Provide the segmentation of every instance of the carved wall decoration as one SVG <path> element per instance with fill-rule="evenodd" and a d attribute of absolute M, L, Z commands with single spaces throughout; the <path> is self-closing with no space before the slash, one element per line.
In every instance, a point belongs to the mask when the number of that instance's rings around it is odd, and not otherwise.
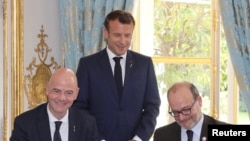
<path fill-rule="evenodd" d="M 34 57 L 29 65 L 26 69 L 29 73 L 28 75 L 24 76 L 24 89 L 28 99 L 29 108 L 32 108 L 42 103 L 47 101 L 45 90 L 47 83 L 52 73 L 51 69 L 54 70 L 58 69 L 60 67 L 53 57 L 50 58 L 50 63 L 47 64 L 46 62 L 48 55 L 48 53 L 52 51 L 48 46 L 45 41 L 45 38 L 49 36 L 45 33 L 44 35 L 44 30 L 42 25 L 40 31 L 41 33 L 37 35 L 40 40 L 35 49 L 39 62 L 40 63 L 36 64 L 36 58 Z M 34 74 L 32 73 L 35 72 Z"/>

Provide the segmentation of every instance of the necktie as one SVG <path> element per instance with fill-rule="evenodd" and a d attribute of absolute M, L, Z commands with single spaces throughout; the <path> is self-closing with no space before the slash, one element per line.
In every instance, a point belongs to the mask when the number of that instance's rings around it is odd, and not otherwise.
<path fill-rule="evenodd" d="M 193 137 L 193 131 L 191 130 L 187 130 L 186 132 L 188 137 L 188 141 L 192 141 Z"/>
<path fill-rule="evenodd" d="M 115 57 L 113 58 L 115 62 L 114 77 L 116 84 L 117 90 L 119 97 L 121 97 L 123 89 L 122 73 L 121 69 L 120 60 L 121 59 L 123 58 L 121 57 Z"/>
<path fill-rule="evenodd" d="M 61 141 L 61 138 L 59 130 L 62 122 L 60 121 L 55 121 L 55 126 L 56 128 L 54 133 L 54 137 L 53 141 Z"/>

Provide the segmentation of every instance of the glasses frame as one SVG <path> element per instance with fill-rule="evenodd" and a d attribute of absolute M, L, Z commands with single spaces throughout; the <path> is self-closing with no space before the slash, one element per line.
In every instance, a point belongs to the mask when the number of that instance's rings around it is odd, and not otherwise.
<path fill-rule="evenodd" d="M 181 114 L 185 116 L 187 116 L 191 114 L 191 111 L 193 107 L 197 100 L 194 100 L 194 101 L 190 107 L 189 108 L 185 108 L 179 111 L 173 111 L 175 112 L 171 111 L 170 110 L 170 105 L 169 108 L 169 112 L 168 113 L 173 117 L 179 117 L 180 113 Z M 188 112 L 190 113 L 186 114 L 182 111 L 190 111 Z"/>

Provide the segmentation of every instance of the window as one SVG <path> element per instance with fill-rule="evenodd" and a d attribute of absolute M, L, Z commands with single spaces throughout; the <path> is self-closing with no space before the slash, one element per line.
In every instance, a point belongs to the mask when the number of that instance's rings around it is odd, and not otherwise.
<path fill-rule="evenodd" d="M 238 98 L 234 95 L 238 95 L 237 90 L 230 90 L 228 85 L 232 88 L 236 88 L 236 83 L 229 83 L 229 79 L 235 79 L 233 72 L 228 72 L 228 68 L 230 65 L 225 38 L 220 22 L 218 6 L 215 0 L 148 0 L 146 1 L 140 2 L 137 15 L 136 16 L 135 42 L 132 49 L 152 57 L 154 62 L 162 103 L 160 109 L 160 114 L 157 123 L 157 127 L 161 126 L 173 121 L 173 118 L 168 115 L 168 105 L 166 95 L 167 90 L 174 82 L 178 81 L 187 80 L 193 82 L 198 88 L 203 98 L 203 104 L 202 108 L 205 113 L 218 118 L 221 120 L 233 123 L 238 123 L 237 115 L 232 113 L 238 112 L 238 108 L 235 108 Z"/>

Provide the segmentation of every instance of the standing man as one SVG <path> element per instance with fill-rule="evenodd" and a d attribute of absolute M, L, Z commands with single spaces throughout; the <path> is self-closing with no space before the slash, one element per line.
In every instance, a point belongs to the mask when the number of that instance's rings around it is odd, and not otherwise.
<path fill-rule="evenodd" d="M 167 141 L 165 140 L 174 141 L 187 141 L 188 139 L 188 135 L 191 141 L 206 141 L 208 136 L 208 125 L 211 124 L 227 124 L 225 123 L 217 120 L 207 115 L 203 114 L 201 109 L 202 103 L 202 99 L 195 85 L 189 82 L 184 81 L 182 82 L 175 83 L 172 87 L 170 87 L 167 93 L 167 97 L 169 105 L 169 114 L 175 118 L 175 122 L 157 129 L 156 130 L 154 134 L 154 141 Z"/>
<path fill-rule="evenodd" d="M 46 90 L 46 94 L 49 102 L 42 104 L 31 110 L 25 112 L 15 118 L 14 124 L 14 128 L 10 137 L 10 141 L 98 141 L 97 127 L 96 126 L 95 118 L 84 112 L 78 109 L 71 106 L 77 97 L 79 89 L 77 83 L 77 79 L 73 71 L 69 69 L 64 68 L 60 68 L 53 73 L 47 85 Z M 57 128 L 57 123 L 59 123 L 59 128 Z"/>
<path fill-rule="evenodd" d="M 99 52 L 89 56 L 81 58 L 79 64 L 77 72 L 78 83 L 80 88 L 80 91 L 77 99 L 75 105 L 82 109 L 89 111 L 97 120 L 97 126 L 101 140 L 110 141 L 148 141 L 150 138 L 155 128 L 156 123 L 156 119 L 159 113 L 160 100 L 156 78 L 153 64 L 151 58 L 129 50 L 131 43 L 135 22 L 133 16 L 128 12 L 120 10 L 114 10 L 105 17 L 103 34 L 107 42 L 106 48 Z M 121 57 L 120 61 L 122 76 L 122 85 L 118 90 L 118 85 L 114 78 L 115 64 L 114 57 Z"/>

